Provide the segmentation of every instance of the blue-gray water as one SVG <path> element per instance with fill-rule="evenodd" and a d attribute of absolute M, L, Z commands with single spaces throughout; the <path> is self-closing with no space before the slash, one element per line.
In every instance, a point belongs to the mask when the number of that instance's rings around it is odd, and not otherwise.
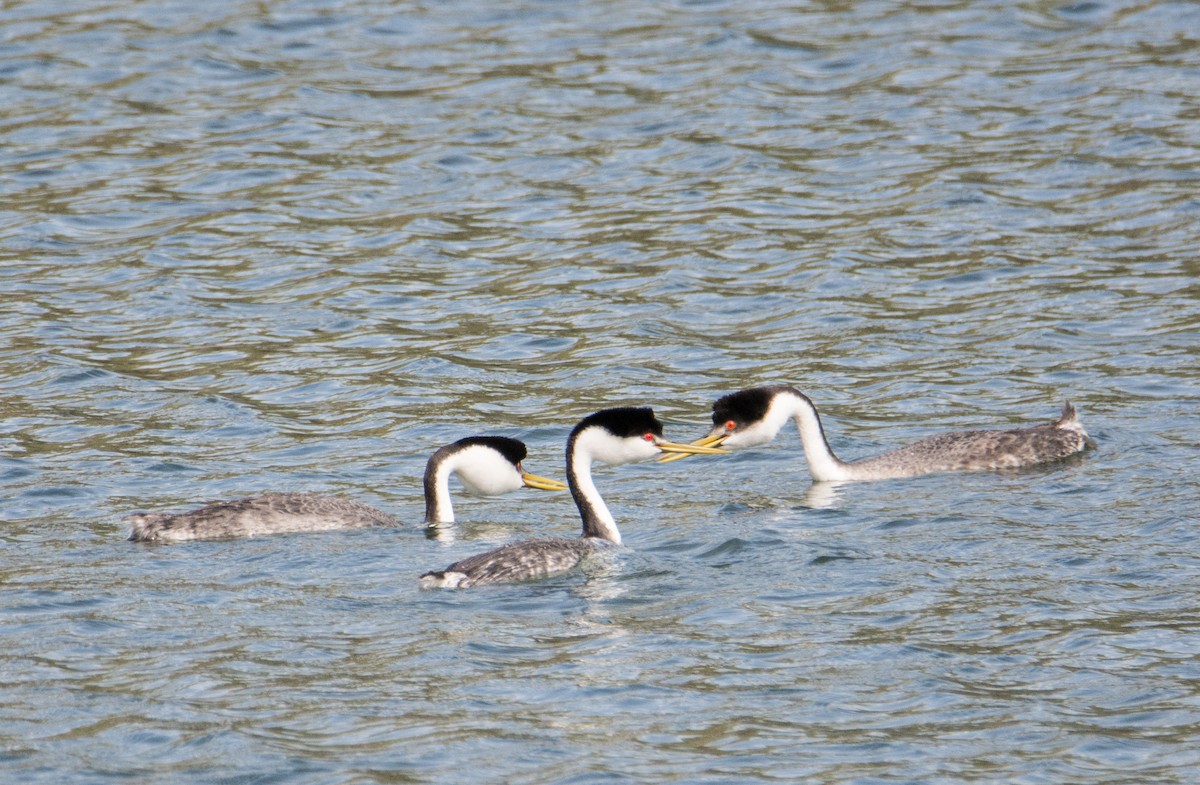
<path fill-rule="evenodd" d="M 1200 779 L 1200 544 L 1197 540 L 1200 332 L 1200 10 L 1172 2 L 573 2 L 46 2 L 0 6 L 0 769 L 12 783 L 423 783 L 804 782 L 821 783 L 1192 783 Z M 1080 462 L 1016 474 L 953 475 L 852 486 L 827 499 L 810 493 L 794 431 L 753 452 L 597 472 L 630 549 L 614 566 L 544 582 L 455 593 L 417 590 L 417 574 L 511 539 L 576 531 L 569 495 L 524 492 L 493 500 L 457 499 L 459 523 L 432 539 L 421 526 L 420 471 L 437 445 L 473 433 L 509 433 L 530 443 L 529 470 L 562 478 L 562 440 L 577 419 L 605 405 L 653 404 L 674 439 L 699 437 L 716 395 L 768 380 L 798 384 L 821 406 L 834 449 L 852 459 L 940 429 L 1047 422 L 1070 397 L 1100 448 Z M 396 511 L 403 528 L 150 547 L 125 542 L 121 515 L 274 489 L 334 491 Z"/>

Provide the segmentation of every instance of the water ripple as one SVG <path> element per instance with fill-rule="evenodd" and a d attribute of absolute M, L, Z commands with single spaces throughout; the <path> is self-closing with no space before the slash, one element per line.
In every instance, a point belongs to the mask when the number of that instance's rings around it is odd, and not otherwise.
<path fill-rule="evenodd" d="M 262 4 L 203 12 L 176 1 L 58 8 L 39 1 L 0 10 L 0 162 L 5 198 L 0 206 L 0 542 L 6 672 L 0 711 L 5 767 L 25 782 L 119 779 L 459 782 L 464 765 L 501 781 L 1194 781 L 1197 760 L 1193 529 L 1197 331 L 1195 39 L 1200 17 L 1189 4 L 1139 0 L 1123 3 L 883 3 L 804 8 L 785 3 L 313 5 Z M 478 593 L 417 592 L 415 574 L 514 537 L 578 531 L 567 494 L 460 500 L 453 536 L 427 539 L 418 524 L 423 459 L 440 444 L 476 431 L 524 437 L 536 472 L 557 475 L 569 425 L 603 405 L 654 404 L 673 439 L 699 437 L 717 394 L 768 380 L 799 384 L 819 403 L 833 448 L 851 459 L 945 428 L 1042 422 L 1073 399 L 1101 450 L 1045 471 L 810 489 L 795 435 L 741 455 L 597 471 L 631 552 L 584 575 Z M 339 492 L 386 507 L 413 524 L 398 529 L 161 547 L 124 543 L 120 515 L 271 489 Z"/>

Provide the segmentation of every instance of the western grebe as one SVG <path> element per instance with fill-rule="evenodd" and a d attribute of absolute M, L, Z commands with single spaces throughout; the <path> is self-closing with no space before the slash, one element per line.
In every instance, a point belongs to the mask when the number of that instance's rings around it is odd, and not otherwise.
<path fill-rule="evenodd" d="M 500 495 L 526 487 L 542 490 L 567 490 L 567 486 L 560 482 L 524 472 L 522 464 L 527 454 L 526 445 L 518 439 L 496 436 L 474 436 L 464 438 L 438 449 L 428 460 L 423 478 L 426 524 L 451 523 L 454 519 L 448 480 L 450 474 L 456 474 L 468 493 L 481 496 Z"/>
<path fill-rule="evenodd" d="M 725 451 L 704 446 L 675 444 L 662 439 L 662 425 L 650 408 L 623 407 L 599 411 L 581 420 L 569 434 L 566 449 L 567 480 L 582 520 L 582 535 L 577 538 L 549 538 L 516 542 L 457 562 L 442 570 L 427 572 L 420 579 L 422 588 L 461 588 L 490 583 L 517 581 L 551 576 L 568 571 L 589 554 L 621 545 L 621 536 L 611 513 L 593 483 L 591 467 L 595 461 L 616 465 L 647 459 L 665 453 L 712 453 Z"/>
<path fill-rule="evenodd" d="M 132 528 L 129 540 L 167 542 L 398 525 L 393 516 L 367 504 L 328 495 L 285 492 L 213 503 L 191 511 L 177 514 L 141 513 L 128 516 L 123 520 Z M 521 463 L 526 454 L 526 446 L 517 439 L 494 436 L 475 436 L 465 438 L 437 450 L 428 461 L 424 477 L 426 523 L 448 523 L 454 520 L 449 490 L 449 475 L 456 474 L 469 492 L 481 495 L 497 495 L 525 487 L 547 490 L 567 490 L 564 484 L 524 472 Z"/>
<path fill-rule="evenodd" d="M 817 410 L 809 398 L 791 386 L 775 385 L 748 389 L 722 396 L 713 404 L 713 430 L 694 444 L 740 449 L 770 442 L 790 418 L 796 422 L 813 481 L 820 482 L 857 481 L 912 477 L 935 472 L 961 472 L 1014 469 L 1060 460 L 1095 446 L 1082 427 L 1071 402 L 1065 402 L 1060 420 L 1031 427 L 1000 430 L 968 430 L 937 434 L 879 455 L 846 463 L 834 455 L 826 439 Z"/>

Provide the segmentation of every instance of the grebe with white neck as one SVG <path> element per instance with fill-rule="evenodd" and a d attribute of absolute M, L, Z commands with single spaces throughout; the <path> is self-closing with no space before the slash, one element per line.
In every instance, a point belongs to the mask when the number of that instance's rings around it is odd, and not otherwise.
<path fill-rule="evenodd" d="M 594 462 L 618 465 L 650 458 L 666 453 L 719 453 L 725 450 L 705 446 L 676 444 L 662 439 L 662 426 L 650 408 L 621 407 L 599 411 L 581 420 L 569 434 L 566 449 L 567 481 L 582 519 L 582 535 L 577 538 L 548 538 L 516 542 L 454 563 L 444 569 L 425 573 L 420 578 L 422 588 L 465 588 L 478 585 L 543 578 L 569 571 L 591 554 L 621 545 L 621 536 L 613 516 L 594 485 L 591 468 Z"/>
<path fill-rule="evenodd" d="M 455 522 L 448 481 L 450 475 L 456 475 L 468 494 L 480 496 L 495 496 L 518 490 L 524 487 L 542 490 L 567 491 L 566 484 L 526 472 L 522 467 L 527 451 L 525 444 L 517 439 L 498 436 L 471 436 L 439 448 L 428 460 L 423 479 L 425 506 L 425 524 L 430 525 Z"/>
<path fill-rule="evenodd" d="M 184 513 L 141 513 L 128 516 L 123 521 L 131 525 L 130 541 L 172 542 L 399 525 L 394 516 L 367 504 L 334 496 L 310 493 L 283 492 L 212 503 Z M 496 495 L 527 487 L 545 490 L 567 490 L 563 483 L 526 473 L 521 466 L 527 451 L 521 440 L 498 436 L 472 436 L 438 449 L 428 460 L 424 478 L 426 524 L 448 523 L 454 520 L 449 488 L 449 476 L 457 475 L 467 491 L 479 495 Z"/>
<path fill-rule="evenodd" d="M 812 401 L 797 389 L 783 384 L 746 389 L 720 397 L 713 405 L 713 430 L 695 443 L 737 450 L 770 442 L 790 419 L 796 423 L 812 479 L 817 482 L 838 482 L 906 478 L 941 472 L 963 472 L 1017 469 L 1061 460 L 1095 446 L 1084 430 L 1071 403 L 1065 402 L 1060 420 L 1026 428 L 954 431 L 934 435 L 879 455 L 848 462 L 838 458 L 828 445 L 818 413 Z"/>

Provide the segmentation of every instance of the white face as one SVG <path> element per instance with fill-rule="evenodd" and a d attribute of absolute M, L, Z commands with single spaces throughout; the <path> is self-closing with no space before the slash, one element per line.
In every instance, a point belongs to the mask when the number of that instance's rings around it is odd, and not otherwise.
<path fill-rule="evenodd" d="M 770 442 L 788 420 L 794 407 L 795 396 L 777 395 L 772 400 L 763 419 L 735 427 L 732 421 L 714 428 L 710 435 L 728 434 L 727 438 L 721 443 L 720 447 L 732 450 L 745 449 Z"/>
<path fill-rule="evenodd" d="M 663 452 L 657 446 L 658 439 L 651 434 L 633 437 L 617 437 L 601 427 L 590 427 L 578 435 L 576 442 L 576 448 L 592 461 L 598 461 L 612 465 L 617 465 L 644 460 L 658 456 Z"/>
<path fill-rule="evenodd" d="M 730 433 L 722 443 L 720 447 L 732 450 L 738 450 L 758 446 L 770 442 L 777 433 L 778 428 L 772 429 L 766 426 L 763 420 L 728 431 L 724 428 L 714 429 L 714 433 Z"/>
<path fill-rule="evenodd" d="M 494 496 L 518 490 L 524 486 L 520 473 L 513 465 L 493 449 L 479 445 L 473 445 L 463 450 L 452 458 L 452 471 L 457 474 L 466 492 L 473 495 L 484 496 Z"/>

